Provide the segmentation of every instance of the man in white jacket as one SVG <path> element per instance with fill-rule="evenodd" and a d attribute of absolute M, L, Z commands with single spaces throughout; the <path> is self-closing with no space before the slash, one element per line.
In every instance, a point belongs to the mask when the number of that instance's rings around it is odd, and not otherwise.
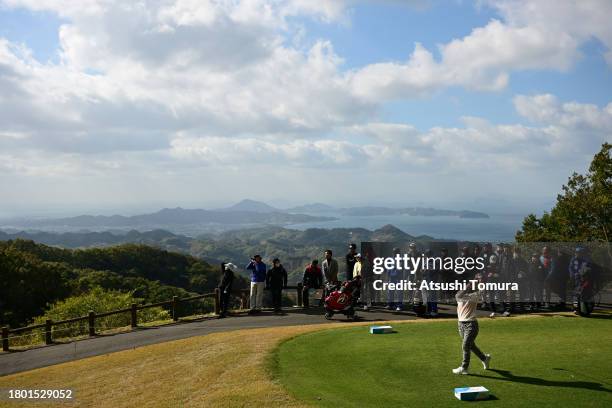
<path fill-rule="evenodd" d="M 481 361 L 485 370 L 489 369 L 489 366 L 491 358 L 491 354 L 485 354 L 474 344 L 479 331 L 479 327 L 476 315 L 476 310 L 479 299 L 478 291 L 463 290 L 456 293 L 458 324 L 459 333 L 462 339 L 463 359 L 461 366 L 452 370 L 453 374 L 468 374 L 468 370 L 470 362 L 471 352 L 473 352 Z"/>

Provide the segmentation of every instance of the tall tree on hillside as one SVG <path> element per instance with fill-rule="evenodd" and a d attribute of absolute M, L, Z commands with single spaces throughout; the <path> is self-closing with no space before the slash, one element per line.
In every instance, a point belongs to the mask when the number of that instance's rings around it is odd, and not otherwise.
<path fill-rule="evenodd" d="M 531 214 L 524 219 L 522 229 L 516 233 L 516 239 L 521 242 L 554 241 L 576 242 L 581 241 L 595 241 L 610 242 L 612 235 L 612 143 L 604 143 L 600 151 L 594 156 L 588 171 L 585 175 L 574 173 L 569 179 L 567 184 L 562 187 L 562 193 L 558 195 L 556 204 L 550 212 L 546 212 L 540 219 Z"/>

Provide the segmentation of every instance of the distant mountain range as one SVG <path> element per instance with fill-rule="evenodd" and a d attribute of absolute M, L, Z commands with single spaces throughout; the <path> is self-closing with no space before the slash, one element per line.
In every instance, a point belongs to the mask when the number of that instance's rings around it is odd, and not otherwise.
<path fill-rule="evenodd" d="M 244 200 L 228 208 L 208 210 L 202 209 L 166 208 L 154 213 L 130 216 L 117 215 L 107 216 L 82 215 L 74 217 L 47 219 L 16 219 L 3 222 L 4 227 L 38 229 L 57 231 L 71 231 L 78 229 L 106 230 L 111 229 L 134 229 L 138 230 L 165 229 L 175 232 L 195 234 L 217 228 L 222 230 L 228 227 L 239 228 L 247 226 L 275 225 L 279 226 L 300 223 L 328 221 L 335 218 L 323 216 L 291 213 L 276 209 L 264 203 L 248 200 Z"/>
<path fill-rule="evenodd" d="M 464 218 L 489 218 L 489 215 L 485 213 L 465 210 L 449 210 L 421 207 L 399 208 L 377 207 L 354 207 L 350 208 L 339 209 L 342 215 L 359 216 L 392 215 L 426 216 L 446 216 Z"/>
<path fill-rule="evenodd" d="M 295 213 L 295 212 L 310 213 L 326 213 L 335 212 L 339 210 L 334 207 L 325 204 L 319 203 L 312 203 L 314 204 L 309 204 L 293 207 L 285 210 L 288 212 Z"/>
<path fill-rule="evenodd" d="M 40 230 L 56 232 L 78 232 L 84 229 L 92 231 L 120 230 L 126 232 L 132 229 L 142 231 L 161 229 L 180 234 L 195 236 L 204 232 L 221 232 L 230 229 L 239 229 L 248 227 L 279 226 L 336 220 L 340 216 L 366 216 L 389 215 L 430 216 L 444 216 L 466 218 L 489 218 L 487 214 L 479 212 L 463 210 L 448 210 L 420 207 L 399 208 L 381 207 L 359 207 L 337 208 L 321 203 L 308 204 L 283 210 L 262 202 L 245 199 L 229 207 L 209 210 L 203 209 L 165 208 L 157 212 L 132 216 L 116 215 L 107 216 L 99 215 L 85 215 L 63 218 L 36 219 L 26 218 L 0 221 L 0 227 L 7 228 Z"/>

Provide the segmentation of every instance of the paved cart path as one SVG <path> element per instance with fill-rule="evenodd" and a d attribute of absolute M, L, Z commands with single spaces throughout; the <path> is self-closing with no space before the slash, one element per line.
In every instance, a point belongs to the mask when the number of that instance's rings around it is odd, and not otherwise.
<path fill-rule="evenodd" d="M 283 315 L 275 315 L 271 312 L 265 311 L 256 316 L 240 315 L 234 316 L 223 319 L 207 319 L 178 323 L 155 327 L 141 328 L 127 332 L 101 336 L 36 348 L 25 351 L 14 351 L 0 354 L 0 376 L 11 374 L 93 356 L 159 343 L 217 332 L 255 328 L 282 326 L 319 324 L 329 322 L 341 322 L 347 320 L 341 315 L 337 315 L 330 321 L 323 319 L 322 310 L 313 308 L 306 310 L 296 308 L 287 310 Z M 406 312 L 398 313 L 381 309 L 366 312 L 358 311 L 359 321 L 373 321 L 406 320 L 417 319 L 414 314 Z M 441 316 L 454 317 L 454 308 L 442 306 L 441 311 Z"/>

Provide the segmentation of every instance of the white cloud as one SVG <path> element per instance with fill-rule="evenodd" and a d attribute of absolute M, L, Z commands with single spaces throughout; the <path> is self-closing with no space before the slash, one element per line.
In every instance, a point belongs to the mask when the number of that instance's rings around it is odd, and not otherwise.
<path fill-rule="evenodd" d="M 602 141 L 610 139 L 612 104 L 604 108 L 573 102 L 560 103 L 552 95 L 518 96 L 514 101 L 517 112 L 534 123 L 530 126 L 519 124 L 498 125 L 481 118 L 464 118 L 464 127 L 435 127 L 423 132 L 408 124 L 380 122 L 380 109 L 388 100 L 418 97 L 443 88 L 455 86 L 492 91 L 506 87 L 514 71 L 533 69 L 569 70 L 580 56 L 580 47 L 595 37 L 610 52 L 612 39 L 610 26 L 602 16 L 610 15 L 612 2 L 524 2 L 518 1 L 486 2 L 499 12 L 499 18 L 431 51 L 417 43 L 405 62 L 384 61 L 347 71 L 331 42 L 322 39 L 303 46 L 303 27 L 294 17 L 311 18 L 330 23 L 347 23 L 352 6 L 361 0 L 314 1 L 298 0 L 161 0 L 138 2 L 111 0 L 0 0 L 4 6 L 57 13 L 63 20 L 59 33 L 60 63 L 42 63 L 33 58 L 29 48 L 0 38 L 0 148 L 4 179 L 18 175 L 33 177 L 115 177 L 117 183 L 142 177 L 168 180 L 169 175 L 187 176 L 204 168 L 222 179 L 226 167 L 242 174 L 279 177 L 274 171 L 251 174 L 251 169 L 272 168 L 316 180 L 312 172 L 366 169 L 369 176 L 380 173 L 461 174 L 485 170 L 498 174 L 529 168 L 583 163 Z"/>
<path fill-rule="evenodd" d="M 245 166 L 255 168 L 260 164 L 272 162 L 284 167 L 321 166 L 325 169 L 338 166 L 355 167 L 368 167 L 372 169 L 407 172 L 416 171 L 434 174 L 484 170 L 498 173 L 518 171 L 522 168 L 536 169 L 546 167 L 565 168 L 585 162 L 601 144 L 612 136 L 611 109 L 573 102 L 560 104 L 551 95 L 517 96 L 515 102 L 518 113 L 538 121 L 540 126 L 529 126 L 518 124 L 493 124 L 483 118 L 465 117 L 463 127 L 435 127 L 421 132 L 409 124 L 376 122 L 339 128 L 335 132 L 342 138 L 320 140 L 294 139 L 289 141 L 282 136 L 264 139 L 252 138 L 229 138 L 178 134 L 171 142 L 173 157 L 211 165 Z M 349 142 L 350 136 L 362 138 L 360 142 Z M 533 116 L 534 112 L 544 112 L 543 116 Z M 541 110 L 543 104 L 548 106 Z"/>
<path fill-rule="evenodd" d="M 557 124 L 569 128 L 577 129 L 582 128 L 592 130 L 606 131 L 610 132 L 612 129 L 612 102 L 602 109 L 593 104 L 583 104 L 575 102 L 560 103 L 554 95 L 548 94 L 532 96 L 519 95 L 514 98 L 514 103 L 518 113 L 534 122 L 546 124 Z"/>
<path fill-rule="evenodd" d="M 609 22 L 609 17 L 612 13 L 612 2 L 605 0 L 544 0 L 540 1 L 516 0 L 493 0 L 483 2 L 500 12 L 501 19 L 494 19 L 484 26 L 475 28 L 466 36 L 438 46 L 438 57 L 418 43 L 406 62 L 377 63 L 356 70 L 350 77 L 355 94 L 367 100 L 394 99 L 410 97 L 450 86 L 459 86 L 479 90 L 498 90 L 507 87 L 512 72 L 533 69 L 566 71 L 581 57 L 580 46 L 593 39 L 598 39 L 606 48 L 605 57 L 612 66 L 612 26 Z"/>

